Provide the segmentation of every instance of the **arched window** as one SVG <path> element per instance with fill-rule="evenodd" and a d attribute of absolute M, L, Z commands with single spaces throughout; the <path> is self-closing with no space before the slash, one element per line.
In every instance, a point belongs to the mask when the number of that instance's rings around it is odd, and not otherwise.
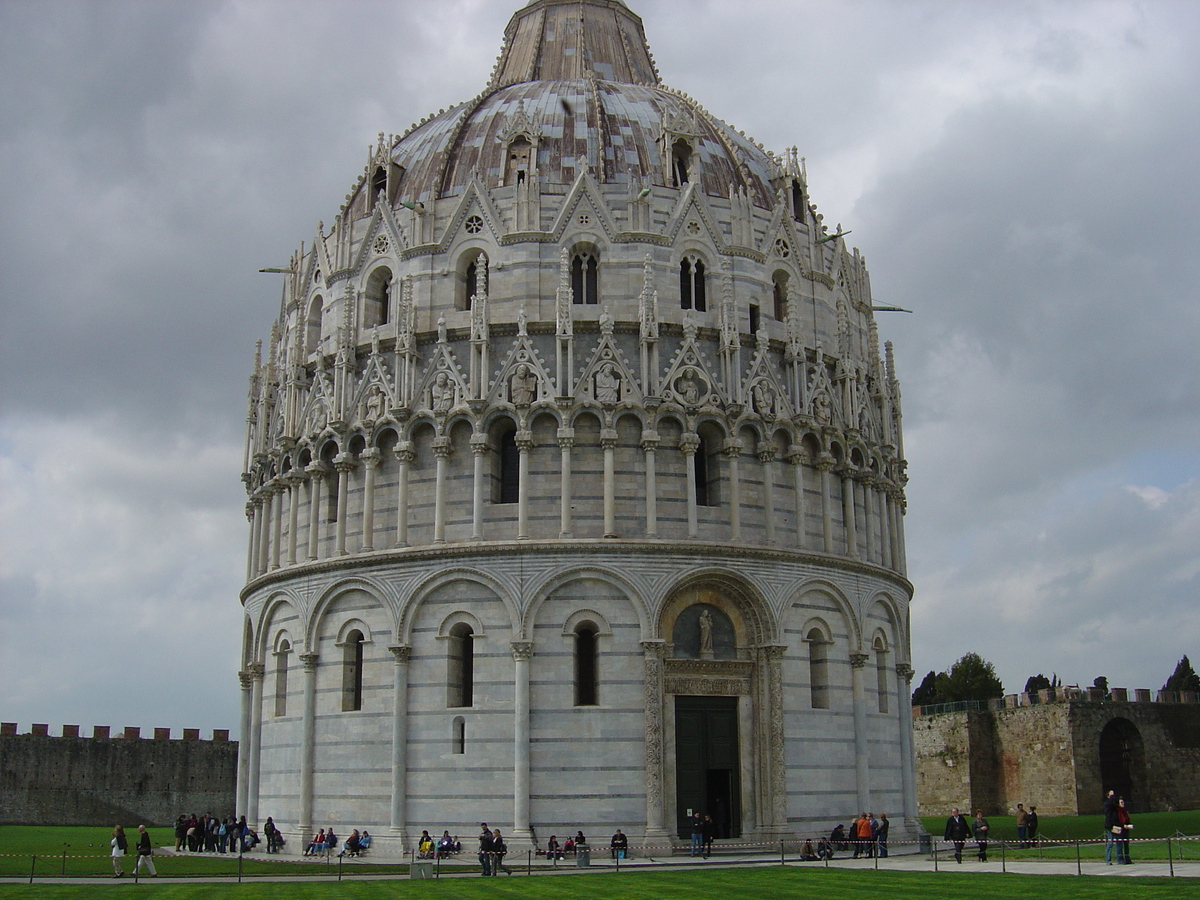
<path fill-rule="evenodd" d="M 680 263 L 680 298 L 681 308 L 685 310 L 692 309 L 701 312 L 706 311 L 706 277 L 704 263 L 697 256 L 686 256 Z"/>
<path fill-rule="evenodd" d="M 372 272 L 366 287 L 364 299 L 363 322 L 364 327 L 369 328 L 386 324 L 389 320 L 390 313 L 392 272 L 386 267 L 379 267 Z"/>
<path fill-rule="evenodd" d="M 362 709 L 364 636 L 361 631 L 354 629 L 346 637 L 343 650 L 342 711 L 354 711 Z"/>
<path fill-rule="evenodd" d="M 292 645 L 286 640 L 282 640 L 275 652 L 275 684 L 274 717 L 286 717 L 289 659 Z"/>
<path fill-rule="evenodd" d="M 497 466 L 495 485 L 494 502 L 504 504 L 519 503 L 520 481 L 520 452 L 516 442 L 516 427 L 509 427 L 500 434 L 498 443 Z"/>
<path fill-rule="evenodd" d="M 481 289 L 486 289 L 488 258 L 486 254 L 477 249 L 472 249 L 465 252 L 460 258 L 458 275 L 459 293 L 456 299 L 456 308 L 460 310 L 468 310 L 472 308 L 472 298 L 479 294 Z"/>
<path fill-rule="evenodd" d="M 319 351 L 322 330 L 323 298 L 318 295 L 313 297 L 310 303 L 306 320 L 306 340 L 305 344 L 306 352 L 310 354 Z"/>
<path fill-rule="evenodd" d="M 691 147 L 685 139 L 679 137 L 672 146 L 672 186 L 678 188 L 688 183 L 692 151 Z"/>
<path fill-rule="evenodd" d="M 714 507 L 720 505 L 716 481 L 718 472 L 716 461 L 717 441 L 712 436 L 701 434 L 694 458 L 695 468 L 695 493 L 697 506 Z"/>
<path fill-rule="evenodd" d="M 787 314 L 787 301 L 789 274 L 782 270 L 777 270 L 773 275 L 773 302 L 774 318 L 779 321 L 785 321 Z"/>
<path fill-rule="evenodd" d="M 508 169 L 508 184 L 516 185 L 525 184 L 530 173 L 531 143 L 525 135 L 520 135 L 509 144 Z"/>
<path fill-rule="evenodd" d="M 453 719 L 452 726 L 452 753 L 456 755 L 461 755 L 465 753 L 465 720 L 462 716 L 458 716 Z"/>
<path fill-rule="evenodd" d="M 592 622 L 580 623 L 575 630 L 574 665 L 575 671 L 575 706 L 593 706 L 598 704 L 598 655 L 597 628 Z"/>
<path fill-rule="evenodd" d="M 380 193 L 384 193 L 386 199 L 387 183 L 387 172 L 385 168 L 381 166 L 377 166 L 372 175 L 370 185 L 370 193 L 368 199 L 368 210 L 374 210 Z"/>
<path fill-rule="evenodd" d="M 888 654 L 886 642 L 880 637 L 876 637 L 874 644 L 877 684 L 878 712 L 887 713 L 889 709 L 888 696 L 888 674 L 887 670 Z"/>
<path fill-rule="evenodd" d="M 469 707 L 473 705 L 474 656 L 473 649 L 474 633 L 470 625 L 461 622 L 451 627 L 449 639 L 447 683 L 448 692 L 447 707 Z"/>
<path fill-rule="evenodd" d="M 598 260 L 594 253 L 584 251 L 575 253 L 572 257 L 571 266 L 572 299 L 574 304 L 594 305 L 598 303 Z"/>
<path fill-rule="evenodd" d="M 825 637 L 819 629 L 813 628 L 809 632 L 805 639 L 808 644 L 809 652 L 809 675 L 812 709 L 829 709 L 829 690 L 828 677 L 827 642 Z"/>

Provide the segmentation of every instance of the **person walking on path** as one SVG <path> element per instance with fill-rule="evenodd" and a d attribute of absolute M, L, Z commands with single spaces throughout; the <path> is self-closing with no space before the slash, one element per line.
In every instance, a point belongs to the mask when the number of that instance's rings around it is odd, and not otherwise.
<path fill-rule="evenodd" d="M 138 825 L 139 836 L 137 848 L 137 857 L 133 871 L 135 877 L 144 866 L 152 877 L 158 877 L 152 859 L 152 847 L 150 837 L 144 825 Z"/>
<path fill-rule="evenodd" d="M 478 858 L 482 868 L 482 875 L 485 877 L 492 875 L 492 857 L 494 850 L 492 834 L 486 823 L 481 823 L 481 832 L 479 836 L 479 845 Z"/>
<path fill-rule="evenodd" d="M 982 809 L 977 809 L 975 819 L 973 825 L 974 835 L 978 848 L 978 852 L 977 857 L 980 862 L 987 862 L 987 852 L 989 825 L 987 820 L 983 815 Z"/>
<path fill-rule="evenodd" d="M 117 824 L 113 830 L 111 842 L 111 854 L 114 873 L 113 877 L 118 878 L 123 876 L 123 856 L 127 853 L 128 845 L 123 826 Z"/>
<path fill-rule="evenodd" d="M 960 813 L 956 806 L 947 820 L 944 835 L 944 839 L 953 843 L 956 862 L 961 864 L 963 847 L 966 840 L 972 838 L 972 831 L 965 818 Z"/>

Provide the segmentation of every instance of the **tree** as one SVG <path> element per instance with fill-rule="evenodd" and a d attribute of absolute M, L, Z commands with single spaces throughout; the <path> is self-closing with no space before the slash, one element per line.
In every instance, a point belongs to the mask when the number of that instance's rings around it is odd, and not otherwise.
<path fill-rule="evenodd" d="M 1106 698 L 1109 696 L 1109 690 L 1108 681 L 1106 676 L 1099 676 L 1094 679 L 1093 686 L 1102 690 Z"/>
<path fill-rule="evenodd" d="M 1002 683 L 996 673 L 994 666 L 985 660 L 978 653 L 969 652 L 953 665 L 948 674 L 947 693 L 946 702 L 965 700 L 986 700 L 1003 696 L 1004 692 Z"/>
<path fill-rule="evenodd" d="M 1194 670 L 1186 654 L 1184 655 L 1177 665 L 1173 673 L 1161 689 L 1167 691 L 1187 691 L 1200 692 L 1200 678 Z"/>
<path fill-rule="evenodd" d="M 1040 673 L 1034 676 L 1030 676 L 1025 683 L 1024 693 L 1033 694 L 1040 690 L 1049 689 L 1053 686 L 1050 680 Z"/>
<path fill-rule="evenodd" d="M 920 706 L 968 700 L 986 700 L 1003 696 L 1003 686 L 995 671 L 994 666 L 972 651 L 964 655 L 946 672 L 937 673 L 930 671 L 913 694 L 912 705 Z"/>

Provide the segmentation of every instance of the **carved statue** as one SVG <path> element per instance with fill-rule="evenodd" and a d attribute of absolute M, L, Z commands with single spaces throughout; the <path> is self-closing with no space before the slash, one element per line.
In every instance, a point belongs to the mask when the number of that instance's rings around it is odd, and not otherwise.
<path fill-rule="evenodd" d="M 776 412 L 776 395 L 766 380 L 760 380 L 753 387 L 752 395 L 754 408 L 759 415 L 767 419 L 775 418 Z"/>
<path fill-rule="evenodd" d="M 512 403 L 517 406 L 527 406 L 532 403 L 536 395 L 537 385 L 537 376 L 523 363 L 518 365 L 510 381 L 510 398 Z"/>
<path fill-rule="evenodd" d="M 676 385 L 676 389 L 686 406 L 695 406 L 699 404 L 701 397 L 701 387 L 695 376 L 695 371 L 689 367 L 683 373 Z"/>
<path fill-rule="evenodd" d="M 446 415 L 454 405 L 455 395 L 455 388 L 449 377 L 448 373 L 444 371 L 439 371 L 430 390 L 431 398 L 431 407 L 436 415 Z"/>
<path fill-rule="evenodd" d="M 712 618 L 707 608 L 701 612 L 698 620 L 698 624 L 700 636 L 700 650 L 701 654 L 713 652 L 712 627 Z"/>
<path fill-rule="evenodd" d="M 832 419 L 830 398 L 827 392 L 823 388 L 813 395 L 813 414 L 818 423 L 824 426 L 831 424 Z"/>
<path fill-rule="evenodd" d="M 384 399 L 383 392 L 378 383 L 374 383 L 368 393 L 365 404 L 365 421 L 375 421 L 379 419 L 382 414 Z"/>
<path fill-rule="evenodd" d="M 620 375 L 612 362 L 605 362 L 594 376 L 594 392 L 596 400 L 603 404 L 615 404 L 619 402 L 621 381 Z"/>

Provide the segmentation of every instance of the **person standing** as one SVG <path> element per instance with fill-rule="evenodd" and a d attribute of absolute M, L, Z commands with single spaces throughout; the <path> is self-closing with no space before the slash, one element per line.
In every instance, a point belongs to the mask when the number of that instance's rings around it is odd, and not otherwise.
<path fill-rule="evenodd" d="M 481 823 L 481 832 L 479 836 L 479 844 L 478 859 L 481 865 L 482 871 L 482 875 L 485 877 L 492 875 L 493 838 L 487 823 Z"/>
<path fill-rule="evenodd" d="M 699 811 L 693 813 L 690 826 L 691 828 L 691 843 L 690 856 L 693 857 L 703 855 L 703 845 L 704 825 Z"/>
<path fill-rule="evenodd" d="M 708 859 L 711 855 L 713 842 L 717 832 L 717 827 L 711 815 L 705 814 L 703 822 L 704 829 L 703 834 L 703 857 Z"/>
<path fill-rule="evenodd" d="M 125 836 L 123 826 L 117 824 L 113 830 L 111 842 L 111 854 L 114 873 L 113 877 L 118 878 L 123 876 L 123 857 L 127 852 L 128 847 L 127 840 Z"/>
<path fill-rule="evenodd" d="M 1036 810 L 1036 806 L 1030 805 L 1027 820 L 1027 844 L 1031 847 L 1035 845 L 1037 840 L 1038 822 L 1038 816 Z"/>
<path fill-rule="evenodd" d="M 1131 864 L 1130 851 L 1130 840 L 1133 827 L 1124 798 L 1118 798 L 1117 817 L 1121 831 L 1118 849 L 1118 863 L 1127 865 Z"/>
<path fill-rule="evenodd" d="M 137 848 L 137 857 L 133 871 L 136 876 L 143 867 L 147 868 L 152 877 L 158 877 L 152 859 L 152 847 L 150 837 L 144 825 L 138 825 L 139 836 Z"/>
<path fill-rule="evenodd" d="M 1027 846 L 1028 818 L 1028 814 L 1023 805 L 1018 802 L 1016 816 L 1016 822 L 1018 846 L 1023 848 Z"/>
<path fill-rule="evenodd" d="M 944 833 L 944 839 L 953 843 L 955 850 L 954 854 L 957 863 L 962 864 L 962 851 L 966 840 L 972 837 L 972 831 L 965 818 L 960 813 L 956 806 L 947 820 Z"/>
<path fill-rule="evenodd" d="M 1114 790 L 1108 790 L 1103 803 L 1105 842 L 1105 863 L 1112 866 L 1114 854 L 1117 858 L 1117 862 L 1120 863 L 1120 854 L 1119 843 L 1122 832 L 1118 819 L 1117 810 L 1118 806 Z"/>
<path fill-rule="evenodd" d="M 888 835 L 890 824 L 886 813 L 881 813 L 876 837 L 878 848 L 878 854 L 880 858 L 888 858 Z"/>
<path fill-rule="evenodd" d="M 989 825 L 987 819 L 984 817 L 982 809 L 977 809 L 973 825 L 974 835 L 978 848 L 977 858 L 981 862 L 987 862 L 987 852 Z"/>

